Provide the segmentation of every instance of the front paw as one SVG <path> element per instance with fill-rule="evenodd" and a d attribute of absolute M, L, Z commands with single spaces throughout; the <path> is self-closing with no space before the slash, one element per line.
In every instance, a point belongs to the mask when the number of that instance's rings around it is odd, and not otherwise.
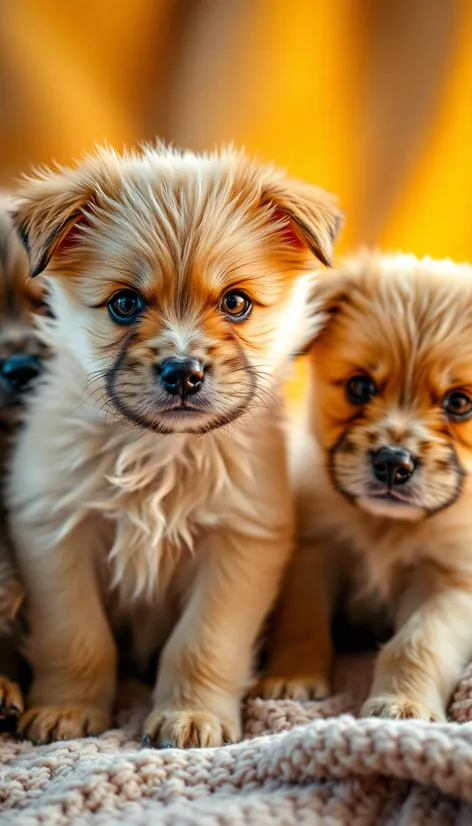
<path fill-rule="evenodd" d="M 298 675 L 293 677 L 273 676 L 268 676 L 258 681 L 250 690 L 248 696 L 252 698 L 258 697 L 264 699 L 288 699 L 299 701 L 319 700 L 324 699 L 330 695 L 330 683 L 327 677 L 315 675 Z"/>
<path fill-rule="evenodd" d="M 23 738 L 28 739 L 38 745 L 60 740 L 72 739 L 81 737 L 98 735 L 110 727 L 110 715 L 99 708 L 92 706 L 43 706 L 30 708 L 21 716 L 18 726 L 18 732 Z"/>
<path fill-rule="evenodd" d="M 446 718 L 444 714 L 433 710 L 426 705 L 410 699 L 404 696 L 387 695 L 387 696 L 370 697 L 361 708 L 361 717 L 377 717 L 389 719 L 414 719 L 435 722 L 445 721 Z"/>
<path fill-rule="evenodd" d="M 223 720 L 211 712 L 176 710 L 157 710 L 152 711 L 147 718 L 144 725 L 143 740 L 146 745 L 161 748 L 172 747 L 183 748 L 202 747 L 216 747 L 235 742 L 240 739 L 241 734 L 239 721 L 231 720 Z"/>
<path fill-rule="evenodd" d="M 23 696 L 21 690 L 17 684 L 13 682 L 3 675 L 0 675 L 0 719 L 3 719 L 7 717 L 16 717 L 23 712 Z"/>

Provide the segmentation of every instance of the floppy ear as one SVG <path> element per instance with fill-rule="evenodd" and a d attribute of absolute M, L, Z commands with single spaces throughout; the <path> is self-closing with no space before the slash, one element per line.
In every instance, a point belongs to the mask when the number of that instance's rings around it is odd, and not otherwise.
<path fill-rule="evenodd" d="M 53 255 L 61 250 L 64 251 L 72 246 L 77 234 L 71 231 L 87 221 L 86 208 L 94 203 L 96 190 L 79 169 L 73 170 L 62 170 L 58 172 L 47 170 L 30 179 L 19 192 L 15 210 L 12 214 L 14 224 L 29 257 L 31 277 L 37 276 L 46 268 Z"/>
<path fill-rule="evenodd" d="M 313 278 L 310 294 L 310 304 L 314 311 L 321 311 L 324 316 L 326 324 L 329 323 L 329 319 L 339 311 L 342 304 L 349 300 L 349 292 L 352 287 L 353 279 L 351 275 L 338 270 L 333 270 L 329 274 L 324 272 Z"/>
<path fill-rule="evenodd" d="M 349 301 L 350 277 L 344 273 L 337 271 L 328 272 L 324 271 L 314 275 L 307 303 L 307 313 L 308 319 L 306 341 L 296 354 L 300 356 L 306 355 L 310 350 L 314 342 L 323 332 L 329 324 L 331 319 L 338 313 L 342 305 Z"/>
<path fill-rule="evenodd" d="M 299 180 L 288 179 L 281 176 L 274 176 L 263 187 L 262 205 L 272 206 L 271 220 L 280 224 L 280 232 L 285 243 L 294 251 L 306 252 L 308 250 L 326 266 L 331 266 L 334 241 L 343 223 L 343 214 L 338 207 L 334 197 L 322 189 Z"/>

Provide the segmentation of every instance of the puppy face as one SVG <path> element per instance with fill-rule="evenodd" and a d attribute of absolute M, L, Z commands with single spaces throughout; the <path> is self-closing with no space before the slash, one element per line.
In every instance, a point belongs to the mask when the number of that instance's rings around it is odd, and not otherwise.
<path fill-rule="evenodd" d="M 41 364 L 46 349 L 39 339 L 33 324 L 32 315 L 45 312 L 43 286 L 28 279 L 28 262 L 27 257 L 18 239 L 11 220 L 10 212 L 13 208 L 13 201 L 9 195 L 0 193 L 0 427 L 7 429 L 17 421 L 24 395 L 32 386 L 41 369 Z"/>
<path fill-rule="evenodd" d="M 317 293 L 326 311 L 326 325 L 311 351 L 315 381 L 315 412 L 316 428 L 326 453 L 332 479 L 336 488 L 359 507 L 377 515 L 403 519 L 419 519 L 447 507 L 459 497 L 464 479 L 472 467 L 472 268 L 446 262 L 418 261 L 411 256 L 383 258 L 366 255 L 347 263 L 345 270 L 333 276 L 330 283 L 322 276 Z"/>
<path fill-rule="evenodd" d="M 132 423 L 160 432 L 203 432 L 234 420 L 254 404 L 266 404 L 288 355 L 299 347 L 308 271 L 314 266 L 314 256 L 328 264 L 340 214 L 327 195 L 318 189 L 287 180 L 271 169 L 258 167 L 242 155 L 230 151 L 203 157 L 176 153 L 161 147 L 122 157 L 108 151 L 87 159 L 79 169 L 47 174 L 26 188 L 15 220 L 29 252 L 33 275 L 46 269 L 51 278 L 51 302 L 64 346 L 69 348 L 89 378 L 87 394 L 104 408 Z"/>

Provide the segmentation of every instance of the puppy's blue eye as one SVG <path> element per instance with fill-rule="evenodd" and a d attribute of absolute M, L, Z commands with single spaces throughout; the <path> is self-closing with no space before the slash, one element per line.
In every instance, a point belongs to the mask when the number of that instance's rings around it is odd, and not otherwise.
<path fill-rule="evenodd" d="M 368 375 L 362 374 L 360 375 L 356 375 L 351 377 L 346 384 L 346 395 L 348 399 L 352 404 L 359 405 L 367 404 L 376 393 L 376 388 L 374 383 Z"/>
<path fill-rule="evenodd" d="M 110 315 L 113 321 L 120 324 L 132 324 L 140 315 L 145 307 L 143 299 L 136 291 L 129 289 L 122 289 L 114 294 L 108 303 L 108 307 Z"/>
<path fill-rule="evenodd" d="M 443 402 L 443 408 L 447 416 L 454 421 L 464 421 L 469 419 L 472 415 L 472 400 L 464 391 L 452 391 L 445 395 Z"/>

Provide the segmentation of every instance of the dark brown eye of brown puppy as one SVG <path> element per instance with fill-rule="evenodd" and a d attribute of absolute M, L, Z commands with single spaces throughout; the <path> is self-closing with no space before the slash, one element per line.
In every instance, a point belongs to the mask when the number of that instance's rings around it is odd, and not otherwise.
<path fill-rule="evenodd" d="M 229 318 L 240 321 L 247 318 L 252 308 L 252 303 L 246 294 L 241 291 L 231 290 L 224 295 L 222 302 L 222 310 Z"/>
<path fill-rule="evenodd" d="M 443 402 L 443 408 L 447 416 L 454 421 L 463 421 L 469 419 L 472 415 L 472 399 L 463 391 L 452 391 L 445 395 Z"/>
<path fill-rule="evenodd" d="M 363 405 L 369 402 L 376 392 L 376 388 L 372 379 L 367 374 L 359 374 L 351 377 L 346 384 L 346 394 L 347 398 L 352 404 L 359 405 Z"/>
<path fill-rule="evenodd" d="M 141 296 L 135 291 L 131 289 L 123 289 L 116 292 L 112 297 L 108 303 L 109 314 L 113 321 L 119 324 L 132 324 L 144 310 L 144 302 Z"/>

